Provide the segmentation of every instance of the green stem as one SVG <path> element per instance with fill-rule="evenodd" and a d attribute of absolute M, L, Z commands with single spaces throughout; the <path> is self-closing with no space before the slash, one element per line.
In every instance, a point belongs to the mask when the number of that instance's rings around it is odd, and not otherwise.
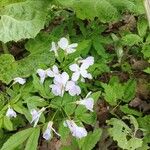
<path fill-rule="evenodd" d="M 5 54 L 9 54 L 9 50 L 8 49 L 7 44 L 2 42 L 2 47 Z"/>

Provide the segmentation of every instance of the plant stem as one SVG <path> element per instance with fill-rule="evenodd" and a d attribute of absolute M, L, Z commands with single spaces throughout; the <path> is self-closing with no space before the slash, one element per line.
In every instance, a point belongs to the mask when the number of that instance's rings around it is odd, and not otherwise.
<path fill-rule="evenodd" d="M 2 47 L 5 54 L 9 54 L 9 50 L 8 49 L 7 44 L 2 42 Z"/>

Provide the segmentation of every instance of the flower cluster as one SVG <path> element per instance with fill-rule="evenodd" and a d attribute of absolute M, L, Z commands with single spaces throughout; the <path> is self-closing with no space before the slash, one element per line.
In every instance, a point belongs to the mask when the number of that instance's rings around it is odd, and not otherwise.
<path fill-rule="evenodd" d="M 88 68 L 92 65 L 94 64 L 94 57 L 90 56 L 85 59 L 84 59 L 80 57 L 80 58 L 75 59 L 74 63 L 69 66 L 69 68 L 70 72 L 68 73 L 64 71 L 60 71 L 57 65 L 53 65 L 52 68 L 49 68 L 45 70 L 40 68 L 38 69 L 36 73 L 37 73 L 40 79 L 40 83 L 43 84 L 46 78 L 53 78 L 53 83 L 49 86 L 51 90 L 52 93 L 56 96 L 58 96 L 63 97 L 65 92 L 67 92 L 72 96 L 80 95 L 81 93 L 81 89 L 79 85 L 77 84 L 80 82 L 85 82 L 85 79 L 92 79 L 92 75 L 88 72 Z M 62 37 L 58 42 L 59 43 L 52 42 L 52 47 L 50 51 L 54 52 L 56 57 L 58 57 L 59 56 L 58 51 L 60 48 L 64 50 L 65 54 L 69 54 L 75 52 L 78 45 L 77 43 L 69 44 L 69 42 L 66 38 Z M 83 137 L 87 136 L 87 132 L 85 128 L 77 125 L 74 120 L 68 119 L 64 121 L 64 126 L 69 128 L 70 131 L 72 135 L 73 136 L 79 139 Z M 91 96 L 90 97 L 91 93 L 90 91 L 85 98 L 77 100 L 75 103 L 77 105 L 82 105 L 86 107 L 89 111 L 93 112 L 94 101 L 92 97 Z M 30 112 L 32 119 L 30 123 L 32 124 L 33 122 L 33 127 L 36 127 L 42 114 L 46 109 L 45 107 L 44 107 L 39 110 L 37 109 L 32 109 Z M 61 136 L 55 130 L 52 126 L 53 126 L 53 121 L 49 121 L 47 125 L 47 127 L 43 134 L 43 138 L 49 141 L 52 137 L 52 130 L 57 136 Z M 6 113 L 6 116 L 10 118 L 15 117 L 17 116 L 16 112 L 9 106 L 9 107 Z M 18 77 L 14 79 L 14 83 L 12 84 L 18 83 L 22 85 L 25 84 L 26 80 L 22 78 Z M 71 74 L 71 76 L 68 75 Z"/>

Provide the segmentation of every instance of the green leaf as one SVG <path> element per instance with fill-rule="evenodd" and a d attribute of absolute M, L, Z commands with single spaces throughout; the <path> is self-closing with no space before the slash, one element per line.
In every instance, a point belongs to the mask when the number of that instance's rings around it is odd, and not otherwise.
<path fill-rule="evenodd" d="M 12 131 L 13 129 L 13 125 L 10 119 L 11 118 L 9 118 L 6 116 L 4 116 L 3 121 L 4 126 L 7 130 Z"/>
<path fill-rule="evenodd" d="M 102 131 L 99 127 L 99 129 L 95 129 L 92 133 L 91 131 L 84 139 L 84 142 L 82 146 L 82 150 L 92 150 L 96 144 L 100 139 L 101 133 L 102 135 Z"/>
<path fill-rule="evenodd" d="M 134 137 L 133 135 L 132 137 L 130 136 L 134 134 L 133 133 L 131 129 L 121 120 L 114 118 L 111 119 L 107 121 L 108 125 L 113 126 L 108 129 L 109 133 L 113 138 L 114 141 L 117 141 L 118 146 L 123 149 L 131 150 L 135 150 L 140 147 L 142 146 L 142 139 Z"/>
<path fill-rule="evenodd" d="M 0 149 L 3 150 L 14 150 L 14 148 L 15 148 L 21 144 L 31 135 L 34 130 L 34 128 L 28 128 L 30 129 L 26 129 L 22 131 L 18 132 L 10 137 L 4 144 L 2 148 Z"/>
<path fill-rule="evenodd" d="M 142 116 L 142 113 L 133 109 L 128 107 L 128 105 L 122 105 L 124 106 L 120 106 L 120 110 L 124 113 L 126 114 L 138 116 Z"/>
<path fill-rule="evenodd" d="M 28 139 L 27 143 L 26 144 L 25 150 L 37 150 L 38 141 L 40 133 L 40 128 L 35 128 L 33 132 Z"/>
<path fill-rule="evenodd" d="M 40 52 L 42 51 L 35 53 L 31 54 L 23 59 L 22 59 L 18 61 L 17 60 L 18 65 L 17 72 L 18 76 L 29 76 L 36 72 L 38 68 L 39 69 L 41 66 L 42 64 L 42 66 L 45 65 L 50 65 L 50 66 L 54 64 L 55 60 L 54 54 L 52 52 L 48 51 L 46 51 L 42 52 L 44 51 Z"/>
<path fill-rule="evenodd" d="M 148 28 L 148 24 L 147 19 L 144 18 L 146 17 L 139 17 L 137 24 L 138 34 L 142 37 L 144 37 L 146 34 L 146 32 Z"/>
<path fill-rule="evenodd" d="M 128 34 L 122 37 L 122 44 L 126 46 L 130 46 L 137 45 L 141 42 L 142 42 L 141 36 L 140 38 L 137 34 Z"/>
<path fill-rule="evenodd" d="M 78 116 L 75 116 L 83 122 L 87 124 L 94 125 L 96 121 L 96 113 L 83 113 Z"/>
<path fill-rule="evenodd" d="M 26 98 L 25 101 L 28 105 L 31 105 L 35 107 L 43 107 L 47 105 L 48 103 L 42 98 L 38 96 L 30 96 Z"/>
<path fill-rule="evenodd" d="M 13 56 L 9 54 L 4 54 L 0 55 L 0 80 L 7 84 L 15 77 L 16 69 L 17 65 L 15 60 Z"/>
<path fill-rule="evenodd" d="M 97 91 L 97 92 L 92 93 L 90 97 L 92 97 L 93 98 L 95 103 L 97 102 L 100 97 L 101 93 L 101 91 Z"/>
<path fill-rule="evenodd" d="M 103 22 L 108 22 L 113 21 L 118 19 L 118 13 L 117 9 L 106 0 L 92 0 L 94 1 L 88 0 L 77 0 L 79 1 L 73 0 L 70 1 L 66 0 L 57 0 L 58 2 L 66 7 L 70 7 L 74 9 L 76 13 L 77 17 L 84 20 L 84 19 L 88 19 L 92 20 L 96 17 L 97 17 Z"/>
<path fill-rule="evenodd" d="M 124 93 L 124 97 L 123 101 L 128 102 L 134 98 L 136 91 L 136 81 L 134 80 L 128 80 L 128 81 L 125 85 Z"/>
<path fill-rule="evenodd" d="M 104 89 L 104 92 L 106 93 L 103 94 L 105 99 L 110 105 L 115 106 L 117 104 L 118 100 L 122 99 L 122 98 L 124 95 L 124 87 L 120 84 L 116 82 L 114 85 L 107 84 L 109 85 L 105 84 L 103 85 Z"/>
<path fill-rule="evenodd" d="M 9 1 L 6 3 L 2 2 L 2 5 L 0 1 L 0 6 L 4 6 L 6 7 L 1 7 L 0 12 L 1 19 L 0 22 L 0 41 L 2 41 L 5 43 L 9 41 L 17 41 L 24 38 L 31 38 L 35 37 L 44 26 L 46 20 L 47 10 L 47 1 L 40 0 L 34 1 L 36 0 L 22 0 L 18 1 L 15 1 L 15 3 L 13 3 L 10 1 Z"/>

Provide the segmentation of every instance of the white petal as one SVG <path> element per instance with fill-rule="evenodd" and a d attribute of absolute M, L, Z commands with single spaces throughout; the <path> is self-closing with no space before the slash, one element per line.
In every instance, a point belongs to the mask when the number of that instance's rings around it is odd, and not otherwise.
<path fill-rule="evenodd" d="M 53 65 L 52 69 L 55 74 L 59 74 L 59 71 L 57 66 L 55 65 Z"/>
<path fill-rule="evenodd" d="M 52 88 L 52 93 L 56 96 L 61 96 L 62 95 L 62 91 L 60 85 L 58 84 L 54 84 L 49 86 Z"/>
<path fill-rule="evenodd" d="M 67 91 L 73 87 L 74 85 L 75 87 L 75 83 L 72 81 L 68 81 L 66 85 L 66 91 Z"/>
<path fill-rule="evenodd" d="M 72 135 L 75 136 L 75 137 L 80 139 L 87 136 L 87 132 L 85 128 L 81 127 L 75 127 L 77 128 L 73 131 Z"/>
<path fill-rule="evenodd" d="M 88 72 L 87 77 L 88 79 L 92 79 L 92 75 L 89 73 Z"/>
<path fill-rule="evenodd" d="M 77 126 L 73 120 L 66 120 L 66 123 L 72 134 L 74 136 L 77 138 L 81 139 L 83 137 L 87 136 L 87 132 L 85 128 Z"/>
<path fill-rule="evenodd" d="M 94 64 L 94 57 L 92 56 L 87 57 L 86 59 L 82 60 L 80 60 L 80 63 L 82 63 L 86 66 L 88 67 Z"/>
<path fill-rule="evenodd" d="M 51 131 L 48 127 L 43 134 L 43 138 L 46 140 L 50 140 L 52 138 Z"/>
<path fill-rule="evenodd" d="M 14 117 L 15 119 L 17 115 L 16 113 L 12 108 L 8 108 L 7 113 L 6 111 L 6 116 L 10 118 Z"/>
<path fill-rule="evenodd" d="M 46 77 L 46 71 L 42 69 L 38 69 L 37 71 L 37 75 L 38 74 L 40 78 L 40 82 L 43 83 Z"/>
<path fill-rule="evenodd" d="M 51 69 L 47 69 L 46 72 L 47 76 L 52 77 L 54 77 L 54 73 Z"/>
<path fill-rule="evenodd" d="M 83 105 L 89 110 L 93 112 L 94 101 L 93 98 L 89 98 L 75 102 L 78 104 Z"/>
<path fill-rule="evenodd" d="M 81 90 L 79 86 L 76 85 L 72 86 L 69 90 L 69 94 L 72 96 L 79 95 L 81 92 Z"/>
<path fill-rule="evenodd" d="M 64 36 L 63 39 L 62 37 L 58 43 L 59 47 L 64 50 L 68 47 L 69 43 L 68 38 L 67 40 Z"/>
<path fill-rule="evenodd" d="M 52 42 L 52 46 L 50 51 L 54 51 L 56 58 L 58 55 L 58 51 L 57 53 L 58 48 L 55 42 Z"/>
<path fill-rule="evenodd" d="M 17 78 L 14 78 L 14 84 L 17 83 L 21 84 L 21 85 L 25 84 L 26 81 L 27 80 L 19 77 L 15 77 Z"/>
<path fill-rule="evenodd" d="M 80 71 L 79 70 L 79 66 L 77 64 L 73 64 L 69 66 L 69 69 L 74 72 Z"/>
<path fill-rule="evenodd" d="M 73 81 L 77 81 L 78 80 L 80 76 L 80 72 L 76 72 L 72 74 L 72 79 Z"/>
<path fill-rule="evenodd" d="M 82 77 L 87 78 L 88 76 L 87 70 L 83 69 L 81 70 L 80 71 L 80 72 L 82 76 Z"/>
<path fill-rule="evenodd" d="M 74 53 L 76 51 L 76 47 L 79 45 L 76 43 L 72 43 L 74 44 L 70 44 L 66 49 L 66 52 L 69 54 Z"/>
<path fill-rule="evenodd" d="M 69 79 L 69 75 L 65 72 L 63 72 L 61 76 L 62 78 L 62 82 L 64 86 L 65 86 L 67 82 Z"/>

